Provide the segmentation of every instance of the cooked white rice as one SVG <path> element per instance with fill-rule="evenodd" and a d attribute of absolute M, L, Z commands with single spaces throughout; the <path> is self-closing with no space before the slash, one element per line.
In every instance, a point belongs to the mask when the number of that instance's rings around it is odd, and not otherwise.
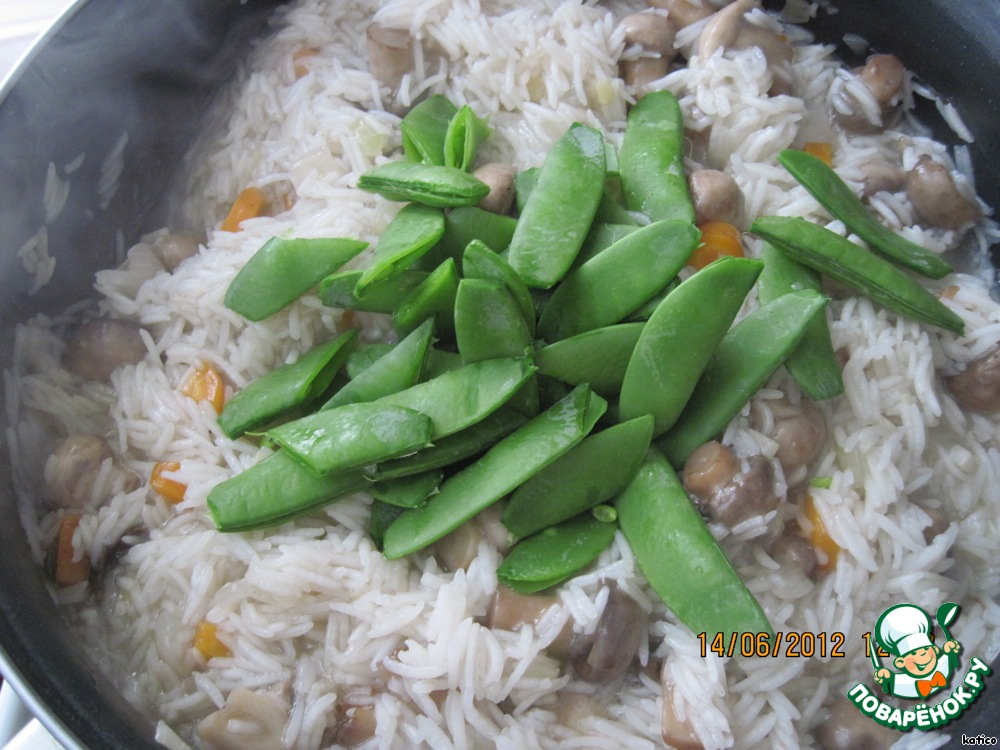
<path fill-rule="evenodd" d="M 620 0 L 597 6 L 572 0 L 391 0 L 376 11 L 375 3 L 301 0 L 286 10 L 220 107 L 232 114 L 190 161 L 191 180 L 177 226 L 207 230 L 207 244 L 170 274 L 151 251 L 162 233 L 153 233 L 130 250 L 125 265 L 96 275 L 99 313 L 136 321 L 148 331 L 145 361 L 115 371 L 111 385 L 82 382 L 62 366 L 66 332 L 79 313 L 30 321 L 18 332 L 16 369 L 6 376 L 14 465 L 21 470 L 22 521 L 40 564 L 60 515 L 40 512 L 38 478 L 56 437 L 81 432 L 110 435 L 113 450 L 144 478 L 157 460 L 181 463 L 173 477 L 189 487 L 182 503 L 172 507 L 145 485 L 129 492 L 107 471 L 94 493 L 111 499 L 83 518 L 75 542 L 96 566 L 122 540 L 132 545 L 100 585 L 55 589 L 96 660 L 131 701 L 165 721 L 158 734 L 170 748 L 196 741 L 191 727 L 240 687 L 271 694 L 288 706 L 282 746 L 302 750 L 329 746 L 339 698 L 353 686 L 373 686 L 378 734 L 366 748 L 660 748 L 661 681 L 641 671 L 607 687 L 578 681 L 543 651 L 569 619 L 578 633 L 594 630 L 613 579 L 650 614 L 643 663 L 661 661 L 676 713 L 690 722 L 704 747 L 795 747 L 809 743 L 826 705 L 871 673 L 862 638 L 885 607 L 904 600 L 931 610 L 944 601 L 960 602 L 964 611 L 953 631 L 967 653 L 991 660 L 1000 650 L 1000 558 L 1000 433 L 996 419 L 961 411 L 940 380 L 1000 343 L 1000 309 L 983 279 L 957 274 L 934 286 L 958 288 L 946 303 L 965 320 L 968 334 L 959 338 L 888 314 L 864 299 L 846 298 L 829 306 L 834 346 L 846 354 L 844 396 L 822 405 L 829 428 L 828 449 L 813 474 L 832 478 L 830 488 L 811 490 L 818 513 L 842 551 L 832 572 L 813 579 L 774 562 L 764 550 L 802 503 L 791 501 L 732 530 L 712 528 L 777 631 L 843 632 L 845 658 L 724 659 L 708 653 L 649 589 L 620 535 L 593 568 L 559 589 L 560 606 L 536 628 L 496 632 L 479 623 L 497 586 L 498 552 L 486 543 L 467 572 L 445 573 L 431 555 L 389 562 L 374 548 L 366 530 L 369 498 L 360 496 L 272 530 L 233 534 L 215 532 L 204 505 L 209 489 L 268 454 L 251 439 L 227 440 L 210 408 L 178 393 L 178 385 L 201 362 L 218 366 L 233 391 L 327 339 L 344 323 L 342 311 L 325 307 L 311 294 L 263 323 L 249 323 L 222 305 L 224 291 L 239 268 L 272 235 L 376 239 L 398 206 L 353 187 L 361 173 L 400 154 L 397 112 L 429 90 L 470 105 L 496 130 L 481 156 L 533 167 L 574 120 L 600 128 L 619 143 L 630 95 L 616 69 L 625 45 L 617 21 L 636 7 Z M 845 80 L 829 46 L 796 46 L 792 96 L 767 97 L 772 77 L 757 49 L 697 59 L 660 82 L 679 96 L 690 129 L 708 134 L 703 156 L 689 165 L 724 169 L 736 179 L 746 197 L 746 215 L 797 215 L 829 223 L 820 207 L 774 160 L 779 150 L 813 140 L 835 143 L 835 168 L 853 186 L 860 185 L 862 165 L 876 158 L 910 166 L 921 153 L 952 164 L 947 150 L 915 131 L 851 137 L 830 127 L 828 112 Z M 383 24 L 411 31 L 420 63 L 393 102 L 367 71 L 364 29 L 373 16 Z M 774 398 L 799 399 L 796 383 L 780 371 L 729 427 L 723 440 L 743 454 L 773 455 L 776 444 L 750 426 L 767 420 Z M 294 192 L 294 206 L 276 216 L 251 219 L 235 234 L 218 228 L 233 198 L 248 185 Z M 905 194 L 882 194 L 871 204 L 887 223 L 926 247 L 942 253 L 963 239 L 956 232 L 918 227 Z M 554 706 L 568 693 L 591 694 L 599 711 L 573 727 L 559 724 Z M 191 646 L 195 627 L 203 619 L 214 624 L 233 656 L 207 660 Z M 51 271 L 43 235 L 21 254 L 40 284 Z M 367 340 L 385 339 L 391 327 L 381 315 L 356 315 Z M 921 532 L 931 519 L 922 508 L 937 508 L 952 524 L 928 543 Z M 111 155 L 103 166 L 102 196 L 111 199 L 121 165 Z M 56 215 L 69 187 L 53 171 L 47 196 Z M 293 74 L 292 55 L 305 46 L 318 49 L 301 79 Z M 677 43 L 692 56 L 700 25 L 682 32 Z M 996 236 L 986 220 L 970 235 L 983 245 Z M 902 743 L 933 746 L 940 737 L 913 732 Z"/>

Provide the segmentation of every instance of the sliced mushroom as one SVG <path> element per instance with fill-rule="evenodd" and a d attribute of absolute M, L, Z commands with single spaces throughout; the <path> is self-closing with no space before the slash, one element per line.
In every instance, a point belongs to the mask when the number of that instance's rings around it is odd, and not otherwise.
<path fill-rule="evenodd" d="M 694 170 L 689 176 L 688 181 L 696 216 L 696 222 L 719 221 L 737 225 L 743 211 L 743 195 L 736 181 L 725 172 L 711 169 Z"/>
<path fill-rule="evenodd" d="M 436 542 L 433 548 L 434 556 L 446 571 L 467 570 L 478 554 L 479 545 L 485 538 L 481 530 L 477 525 L 470 521 L 463 524 Z"/>
<path fill-rule="evenodd" d="M 898 192 L 904 188 L 906 180 L 906 175 L 900 168 L 886 162 L 867 162 L 862 168 L 863 178 L 863 196 L 867 198 L 879 192 Z"/>
<path fill-rule="evenodd" d="M 112 459 L 112 451 L 105 440 L 97 436 L 89 434 L 76 434 L 66 438 L 58 444 L 46 463 L 44 471 L 44 477 L 47 494 L 53 506 L 71 509 L 81 509 L 89 505 L 97 477 L 105 461 Z"/>
<path fill-rule="evenodd" d="M 394 92 L 398 89 L 403 76 L 413 68 L 413 52 L 412 39 L 407 30 L 389 28 L 373 22 L 366 29 L 367 44 L 369 56 L 370 70 L 377 80 Z"/>
<path fill-rule="evenodd" d="M 623 80 L 629 85 L 642 89 L 652 82 L 667 75 L 670 64 L 677 54 L 674 44 L 676 33 L 676 25 L 665 16 L 647 11 L 626 16 L 621 23 L 625 33 L 625 43 L 627 48 L 639 47 L 641 54 L 637 59 L 620 61 L 620 67 Z"/>
<path fill-rule="evenodd" d="M 906 80 L 906 70 L 901 61 L 893 55 L 885 54 L 877 54 L 870 57 L 861 71 L 861 79 L 872 93 L 877 103 L 884 108 L 888 107 L 898 102 L 903 90 Z"/>
<path fill-rule="evenodd" d="M 736 0 L 715 13 L 701 32 L 698 49 L 698 56 L 703 59 L 707 58 L 720 49 L 724 49 L 733 46 L 744 25 L 744 15 L 755 7 L 759 7 L 757 0 Z"/>
<path fill-rule="evenodd" d="M 479 204 L 479 208 L 494 213 L 504 215 L 509 214 L 514 204 L 515 194 L 515 182 L 516 168 L 511 164 L 496 162 L 491 162 L 481 166 L 474 171 L 473 175 L 489 187 L 489 192 Z"/>
<path fill-rule="evenodd" d="M 140 332 L 142 329 L 136 324 L 126 321 L 102 318 L 83 323 L 70 343 L 67 354 L 67 364 L 70 370 L 89 380 L 108 381 L 113 371 L 126 364 L 135 364 L 143 359 L 147 351 Z"/>
<path fill-rule="evenodd" d="M 844 698 L 838 698 L 832 708 L 829 717 L 819 724 L 815 731 L 815 738 L 823 750 L 886 750 L 900 738 L 898 733 L 873 721 Z"/>
<path fill-rule="evenodd" d="M 822 411 L 811 401 L 804 399 L 794 404 L 782 399 L 769 402 L 774 424 L 769 434 L 778 444 L 776 455 L 783 468 L 786 478 L 792 478 L 796 472 L 812 463 L 820 454 L 827 434 L 825 417 Z"/>
<path fill-rule="evenodd" d="M 946 384 L 957 402 L 964 408 L 988 414 L 1000 413 L 1000 346 L 996 346 L 985 355 L 971 362 L 963 372 L 946 379 Z"/>
<path fill-rule="evenodd" d="M 981 214 L 978 206 L 960 192 L 953 178 L 947 169 L 926 155 L 922 155 L 911 170 L 906 175 L 906 190 L 915 210 L 924 221 L 933 226 L 949 229 L 957 229 L 977 220 Z"/>
<path fill-rule="evenodd" d="M 662 696 L 661 709 L 661 733 L 664 744 L 677 750 L 703 750 L 704 746 L 697 737 L 690 723 L 686 720 L 681 720 L 676 714 L 673 703 L 673 684 L 667 679 L 666 662 L 661 677 Z"/>
<path fill-rule="evenodd" d="M 281 739 L 288 716 L 288 710 L 278 698 L 238 687 L 230 693 L 223 708 L 205 717 L 197 726 L 197 736 L 213 750 L 273 750 L 282 746 Z"/>
<path fill-rule="evenodd" d="M 604 707 L 590 695 L 582 693 L 560 691 L 557 695 L 557 701 L 553 709 L 559 724 L 581 733 L 586 733 L 587 729 L 584 725 L 585 720 L 592 717 L 603 718 L 607 715 Z"/>
<path fill-rule="evenodd" d="M 771 29 L 748 22 L 745 17 L 747 13 L 761 4 L 756 0 L 737 0 L 731 4 L 718 11 L 705 26 L 699 39 L 698 54 L 701 59 L 705 59 L 720 49 L 730 48 L 742 50 L 756 47 L 763 53 L 772 76 L 772 84 L 768 94 L 776 96 L 790 93 L 792 50 L 786 39 Z"/>
<path fill-rule="evenodd" d="M 603 611 L 593 634 L 577 636 L 572 645 L 572 663 L 578 676 L 587 682 L 604 683 L 612 681 L 626 672 L 636 655 L 642 638 L 645 615 L 638 603 L 613 584 Z"/>
<path fill-rule="evenodd" d="M 200 238 L 192 232 L 174 232 L 165 235 L 153 244 L 153 253 L 167 271 L 172 272 L 186 259 L 198 254 L 201 243 Z"/>
<path fill-rule="evenodd" d="M 683 477 L 685 487 L 695 498 L 702 512 L 712 521 L 721 523 L 731 528 L 751 517 L 768 512 L 776 507 L 779 499 L 775 492 L 773 468 L 770 462 L 762 456 L 749 457 L 747 470 L 740 470 L 740 463 L 728 448 L 714 441 L 697 448 L 685 462 Z"/>
<path fill-rule="evenodd" d="M 933 508 L 921 508 L 928 516 L 930 520 L 927 526 L 924 527 L 922 534 L 925 543 L 929 544 L 938 536 L 949 528 L 950 524 L 939 509 Z"/>
<path fill-rule="evenodd" d="M 334 734 L 334 741 L 337 745 L 345 747 L 355 747 L 374 737 L 377 727 L 374 703 L 374 695 L 371 688 L 358 687 L 347 689 L 338 704 L 340 715 Z"/>
<path fill-rule="evenodd" d="M 815 570 L 818 562 L 814 548 L 807 540 L 793 533 L 785 533 L 773 542 L 769 552 L 771 557 L 783 567 L 790 567 L 799 569 L 807 576 L 811 576 Z"/>
<path fill-rule="evenodd" d="M 834 109 L 834 118 L 844 129 L 859 133 L 873 133 L 881 131 L 895 120 L 902 100 L 907 78 L 905 68 L 897 57 L 890 55 L 881 54 L 870 57 L 864 67 L 853 70 L 853 75 L 865 86 L 871 97 L 871 104 L 859 100 L 860 95 L 843 86 L 836 95 L 837 99 Z"/>
<path fill-rule="evenodd" d="M 558 597 L 545 595 L 531 595 L 519 594 L 504 586 L 499 586 L 493 596 L 485 620 L 486 626 L 492 629 L 515 630 L 526 624 L 537 625 L 548 610 L 559 603 Z M 563 658 L 569 654 L 571 643 L 573 639 L 572 622 L 568 620 L 561 632 L 546 650 L 551 655 L 556 658 Z"/>
<path fill-rule="evenodd" d="M 707 18 L 713 14 L 713 9 L 708 5 L 707 0 L 647 0 L 650 6 L 667 10 L 669 18 L 678 29 L 682 29 Z"/>

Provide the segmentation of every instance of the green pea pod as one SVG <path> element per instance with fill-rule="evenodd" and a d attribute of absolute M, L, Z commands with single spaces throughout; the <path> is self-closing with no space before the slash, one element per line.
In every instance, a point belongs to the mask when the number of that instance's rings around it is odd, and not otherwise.
<path fill-rule="evenodd" d="M 685 265 L 698 244 L 700 233 L 691 222 L 663 221 L 643 227 L 625 237 L 573 271 L 559 284 L 539 320 L 538 331 L 545 340 L 554 341 L 619 322 L 665 287 Z"/>
<path fill-rule="evenodd" d="M 664 90 L 647 93 L 633 106 L 628 115 L 620 156 L 620 175 L 626 206 L 629 210 L 643 212 L 653 221 L 672 219 L 694 222 L 695 215 L 685 176 L 683 147 L 684 135 L 682 116 L 678 102 L 672 93 Z"/>
<path fill-rule="evenodd" d="M 820 159 L 804 151 L 788 149 L 778 154 L 778 160 L 792 175 L 833 217 L 840 220 L 855 234 L 868 243 L 873 250 L 888 259 L 925 276 L 936 279 L 942 278 L 952 271 L 951 266 L 936 254 L 904 238 L 879 222 L 868 210 L 835 171 Z"/>
<path fill-rule="evenodd" d="M 450 333 L 453 329 L 455 295 L 458 288 L 459 278 L 455 263 L 449 258 L 427 276 L 428 277 L 398 303 L 393 313 L 393 322 L 395 329 L 400 336 L 404 336 L 416 329 L 420 324 L 430 317 L 434 318 L 437 330 Z"/>
<path fill-rule="evenodd" d="M 440 166 L 445 166 L 444 147 L 449 123 L 458 110 L 444 95 L 436 95 L 428 98 L 414 106 L 401 121 L 400 126 L 404 154 L 409 161 Z"/>
<path fill-rule="evenodd" d="M 344 368 L 349 380 L 353 380 L 382 357 L 394 349 L 396 345 L 387 343 L 377 343 L 365 344 L 357 344 L 349 354 Z"/>
<path fill-rule="evenodd" d="M 720 341 L 725 336 L 762 269 L 761 261 L 725 256 L 691 276 L 666 297 L 643 328 L 624 377 L 619 404 L 621 418 L 630 419 L 643 414 L 652 414 L 655 420 L 654 435 L 661 434 L 670 428 L 680 415 Z"/>
<path fill-rule="evenodd" d="M 679 418 L 658 443 L 673 465 L 679 467 L 696 448 L 716 437 L 797 345 L 812 318 L 822 314 L 828 300 L 813 290 L 803 290 L 784 295 L 750 314 L 731 329 L 718 345 Z"/>
<path fill-rule="evenodd" d="M 279 451 L 213 488 L 207 498 L 207 506 L 217 528 L 224 532 L 244 531 L 276 525 L 303 515 L 338 500 L 369 488 L 370 482 L 359 470 L 327 476 L 317 477 L 296 460 L 284 452 Z"/>
<path fill-rule="evenodd" d="M 535 593 L 556 585 L 568 579 L 594 561 L 612 543 L 617 527 L 616 523 L 599 520 L 590 513 L 583 513 L 575 518 L 547 528 L 537 534 L 519 542 L 512 548 L 497 570 L 497 578 L 505 585 L 518 593 Z"/>
<path fill-rule="evenodd" d="M 334 376 L 344 363 L 356 337 L 356 330 L 350 330 L 304 355 L 294 363 L 281 366 L 251 383 L 228 400 L 218 418 L 218 425 L 229 438 L 235 439 L 245 432 L 289 413 L 323 394 L 332 381 Z"/>
<path fill-rule="evenodd" d="M 398 392 L 413 386 L 419 381 L 423 369 L 423 365 L 433 335 L 433 320 L 428 319 L 394 347 L 341 388 L 322 405 L 321 411 L 353 403 L 369 402 Z"/>
<path fill-rule="evenodd" d="M 403 513 L 405 509 L 378 500 L 374 500 L 371 507 L 371 513 L 369 523 L 369 533 L 376 549 L 382 550 L 386 531 L 397 518 Z"/>
<path fill-rule="evenodd" d="M 399 558 L 425 548 L 512 491 L 538 471 L 567 452 L 585 436 L 604 412 L 608 404 L 582 385 L 563 400 L 530 421 L 495 445 L 482 457 L 444 482 L 437 493 L 421 508 L 407 511 L 387 530 L 383 553 L 390 559 Z"/>
<path fill-rule="evenodd" d="M 252 321 L 260 321 L 274 314 L 303 295 L 329 274 L 339 268 L 367 247 L 367 243 L 349 239 L 297 239 L 276 237 L 267 241 L 240 270 L 229 285 L 224 298 L 225 306 Z"/>
<path fill-rule="evenodd" d="M 628 315 L 624 320 L 626 322 L 647 322 L 669 293 L 673 291 L 682 281 L 676 276 L 665 288 L 641 306 Z"/>
<path fill-rule="evenodd" d="M 582 126 L 572 128 L 557 141 L 547 155 L 538 175 L 538 182 L 530 195 L 518 222 L 511 242 L 508 261 L 529 287 L 549 288 L 559 281 L 571 266 L 581 247 L 592 222 L 602 195 L 606 169 L 603 136 L 591 128 Z"/>
<path fill-rule="evenodd" d="M 483 452 L 527 422 L 528 417 L 517 411 L 504 406 L 464 429 L 451 435 L 435 440 L 433 445 L 413 454 L 381 463 L 375 469 L 374 478 L 380 481 L 404 477 L 452 465 Z"/>
<path fill-rule="evenodd" d="M 438 244 L 423 258 L 420 264 L 421 268 L 435 267 L 449 257 L 460 265 L 466 248 L 470 242 L 480 241 L 497 254 L 509 247 L 517 222 L 514 218 L 486 211 L 477 207 L 463 207 L 454 209 L 447 213 L 445 221 L 445 232 Z"/>
<path fill-rule="evenodd" d="M 583 246 L 574 263 L 575 268 L 588 261 L 604 250 L 633 232 L 637 231 L 640 227 L 635 224 L 608 224 L 595 222 L 589 232 Z"/>
<path fill-rule="evenodd" d="M 526 537 L 567 520 L 613 498 L 627 486 L 645 457 L 652 435 L 653 421 L 651 415 L 644 416 L 615 425 L 589 436 L 563 456 L 534 475 L 513 493 L 503 513 L 503 522 L 512 533 L 520 537 Z"/>
<path fill-rule="evenodd" d="M 518 215 L 522 214 L 529 196 L 537 184 L 540 168 L 536 167 L 532 167 L 515 174 L 515 202 Z"/>
<path fill-rule="evenodd" d="M 536 314 L 533 300 L 530 291 L 521 278 L 500 255 L 479 240 L 473 240 L 467 246 L 462 257 L 462 266 L 464 277 L 471 279 L 490 279 L 502 282 L 514 299 L 521 312 L 530 335 L 534 335 L 535 320 Z"/>
<path fill-rule="evenodd" d="M 620 390 L 630 358 L 643 328 L 644 323 L 628 323 L 596 329 L 547 345 L 536 352 L 535 362 L 541 374 L 575 385 L 586 383 L 597 393 L 608 398 L 615 397 Z"/>
<path fill-rule="evenodd" d="M 415 410 L 432 419 L 432 439 L 436 440 L 469 427 L 496 410 L 514 396 L 534 374 L 535 368 L 523 358 L 499 358 L 471 364 L 452 370 L 400 392 L 386 396 L 373 403 L 395 405 Z"/>
<path fill-rule="evenodd" d="M 619 526 L 649 584 L 667 606 L 695 633 L 707 633 L 710 641 L 718 633 L 724 633 L 726 638 L 742 633 L 774 633 L 765 614 L 720 548 L 671 467 L 660 452 L 652 448 L 629 486 L 616 500 Z"/>
<path fill-rule="evenodd" d="M 392 458 L 415 451 L 430 444 L 433 426 L 431 418 L 413 409 L 385 402 L 374 402 L 348 405 L 316 413 L 267 430 L 266 436 L 285 449 L 313 472 L 320 476 L 338 473 Z"/>
<path fill-rule="evenodd" d="M 619 192 L 617 185 L 617 172 L 613 178 L 611 172 L 607 170 L 605 184 L 593 221 L 597 223 L 617 224 L 638 226 L 633 216 L 622 206 L 617 202 L 613 194 Z M 540 172 L 540 168 L 530 168 L 519 173 L 515 177 L 515 191 L 517 208 L 519 215 L 523 210 L 529 197 L 537 184 Z M 612 145 L 606 143 L 606 157 L 608 148 L 613 149 Z M 572 127 L 583 127 L 578 124 Z M 617 167 L 617 154 L 615 164 Z M 608 168 L 610 170 L 610 162 Z"/>
<path fill-rule="evenodd" d="M 464 362 L 470 363 L 501 357 L 512 357 L 521 356 L 531 347 L 531 337 L 521 311 L 510 293 L 502 282 L 488 279 L 473 279 L 465 278 L 460 281 L 455 303 L 455 329 L 459 352 Z"/>
<path fill-rule="evenodd" d="M 475 160 L 476 153 L 480 143 L 488 138 L 492 132 L 486 121 L 476 116 L 469 105 L 463 105 L 452 118 L 447 129 L 444 146 L 445 165 L 466 171 L 470 169 Z"/>
<path fill-rule="evenodd" d="M 488 186 L 468 173 L 451 167 L 397 161 L 379 165 L 360 176 L 357 185 L 360 189 L 378 194 L 390 200 L 402 202 L 414 202 L 436 207 L 473 206 L 479 203 L 489 191 Z"/>
<path fill-rule="evenodd" d="M 361 296 L 356 293 L 357 284 L 365 271 L 359 270 L 348 270 L 325 276 L 320 285 L 320 298 L 324 305 L 366 312 L 392 313 L 401 300 L 407 296 L 427 278 L 427 272 L 411 271 L 404 271 L 368 287 Z"/>
<path fill-rule="evenodd" d="M 832 344 L 830 329 L 825 316 L 818 317 L 811 322 L 798 345 L 785 361 L 785 366 L 807 396 L 817 401 L 834 397 L 843 393 L 844 387 L 840 365 Z M 767 304 L 783 294 L 800 289 L 820 290 L 820 275 L 812 269 L 802 265 L 788 257 L 768 243 L 764 243 L 760 255 L 765 264 L 758 283 L 758 294 L 761 304 Z"/>
<path fill-rule="evenodd" d="M 964 322 L 959 316 L 903 271 L 876 255 L 829 230 L 797 217 L 761 217 L 752 224 L 751 230 L 794 260 L 853 288 L 892 311 L 915 320 L 949 330 L 960 335 L 964 334 Z"/>
<path fill-rule="evenodd" d="M 432 346 L 429 350 L 426 357 L 424 369 L 423 378 L 428 380 L 443 374 L 446 372 L 460 368 L 465 364 L 458 353 L 439 349 Z"/>
<path fill-rule="evenodd" d="M 416 508 L 422 506 L 426 501 L 437 489 L 443 477 L 443 472 L 439 469 L 395 479 L 376 481 L 369 489 L 370 494 L 380 501 L 402 508 Z"/>
<path fill-rule="evenodd" d="M 355 295 L 364 296 L 365 290 L 406 269 L 436 244 L 444 233 L 445 223 L 444 214 L 441 209 L 417 204 L 408 204 L 402 208 L 387 226 L 379 239 L 369 265 L 364 271 L 355 288 Z"/>

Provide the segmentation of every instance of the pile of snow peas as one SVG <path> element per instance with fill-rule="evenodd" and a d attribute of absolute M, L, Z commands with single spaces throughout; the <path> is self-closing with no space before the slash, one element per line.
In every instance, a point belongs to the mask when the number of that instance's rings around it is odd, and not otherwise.
<path fill-rule="evenodd" d="M 436 95 L 415 106 L 401 122 L 404 159 L 380 165 L 362 176 L 357 187 L 405 204 L 385 229 L 365 270 L 337 270 L 366 247 L 352 239 L 273 239 L 238 273 L 225 303 L 251 320 L 266 318 L 318 284 L 327 305 L 391 315 L 399 343 L 363 345 L 351 329 L 246 387 L 228 400 L 218 424 L 230 439 L 249 433 L 278 447 L 270 457 L 212 489 L 207 505 L 219 530 L 236 532 L 279 524 L 361 491 L 372 495 L 371 537 L 389 559 L 423 551 L 491 505 L 503 501 L 502 520 L 515 542 L 497 572 L 502 583 L 527 594 L 557 585 L 591 564 L 621 529 L 654 591 L 694 632 L 771 632 L 765 615 L 719 547 L 675 473 L 694 449 L 717 436 L 782 362 L 813 398 L 831 398 L 844 390 L 818 288 L 820 272 L 853 285 L 891 309 L 957 332 L 962 321 L 894 265 L 826 230 L 798 219 L 758 218 L 752 230 L 769 241 L 763 259 L 723 257 L 679 282 L 678 276 L 701 240 L 684 175 L 682 113 L 672 93 L 649 92 L 630 111 L 620 153 L 595 129 L 576 123 L 555 143 L 540 167 L 517 175 L 517 219 L 477 208 L 490 188 L 468 172 L 491 128 L 471 111 Z M 799 152 L 784 152 L 782 162 L 828 207 L 893 261 L 926 273 L 943 271 L 936 255 L 913 251 L 872 227 L 864 207 L 823 163 Z M 761 306 L 733 326 L 746 297 L 757 283 Z"/>

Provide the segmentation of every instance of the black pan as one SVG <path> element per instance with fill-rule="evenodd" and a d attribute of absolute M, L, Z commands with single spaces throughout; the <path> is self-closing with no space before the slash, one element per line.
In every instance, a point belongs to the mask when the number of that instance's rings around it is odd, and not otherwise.
<path fill-rule="evenodd" d="M 237 59 L 268 30 L 267 20 L 277 0 L 92 0 L 78 4 L 7 88 L 0 109 L 0 367 L 10 367 L 14 325 L 39 312 L 55 312 L 91 293 L 93 273 L 116 263 L 115 245 L 131 246 L 145 232 L 162 224 L 156 212 L 175 168 L 196 133 L 212 92 L 233 74 Z M 135 711 L 78 651 L 45 586 L 43 574 L 32 561 L 18 520 L 7 444 L 0 446 L 0 670 L 66 748 L 156 748 L 151 720 Z M 840 41 L 847 31 L 865 37 L 874 50 L 897 53 L 924 84 L 947 94 L 976 138 L 971 148 L 979 192 L 989 204 L 1000 207 L 1000 16 L 998 0 L 838 0 L 836 15 L 822 11 L 811 27 L 821 40 L 837 44 L 848 63 L 860 62 Z M 75 174 L 68 204 L 49 229 L 49 251 L 58 261 L 53 281 L 34 297 L 27 294 L 31 283 L 15 253 L 44 222 L 42 198 L 47 164 L 69 164 L 79 153 L 105 154 L 126 130 L 129 135 L 121 187 L 105 211 L 95 197 L 100 165 L 91 159 Z M 996 735 L 1000 720 L 1000 693 L 987 689 L 973 710 L 952 726 L 953 746 L 959 746 L 961 733 Z M 918 114 L 945 142 L 957 142 L 931 104 L 921 104 Z"/>

